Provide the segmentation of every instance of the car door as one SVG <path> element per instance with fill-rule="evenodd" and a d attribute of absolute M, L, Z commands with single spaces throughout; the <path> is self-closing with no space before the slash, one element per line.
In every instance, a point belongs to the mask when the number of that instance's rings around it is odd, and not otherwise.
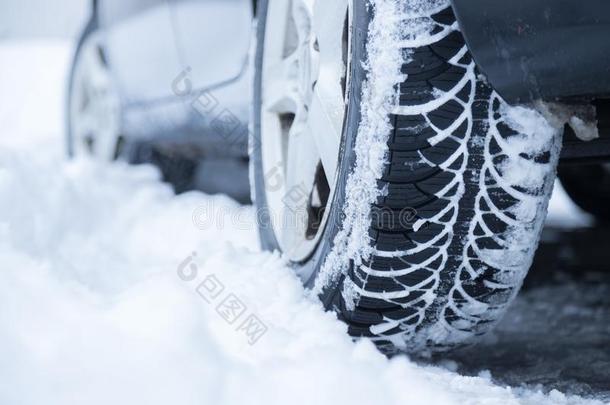
<path fill-rule="evenodd" d="M 245 72 L 252 31 L 253 8 L 252 0 L 170 0 L 178 48 L 181 58 L 189 69 L 193 86 L 198 89 L 214 87 L 236 80 Z"/>
<path fill-rule="evenodd" d="M 173 96 L 172 83 L 181 70 L 182 66 L 176 46 L 176 40 L 169 0 L 98 0 L 97 13 L 104 35 L 106 55 L 123 98 L 127 104 L 144 103 Z"/>

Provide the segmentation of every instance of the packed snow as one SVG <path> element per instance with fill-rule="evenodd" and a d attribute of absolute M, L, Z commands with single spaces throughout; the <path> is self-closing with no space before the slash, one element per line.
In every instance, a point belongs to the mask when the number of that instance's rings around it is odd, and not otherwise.
<path fill-rule="evenodd" d="M 512 388 L 496 384 L 491 374 L 483 370 L 475 377 L 459 375 L 450 361 L 444 366 L 420 364 L 401 355 L 388 360 L 368 341 L 351 342 L 345 327 L 306 291 L 277 254 L 260 252 L 257 245 L 254 211 L 222 196 L 209 196 L 196 192 L 175 196 L 152 166 L 129 167 L 121 163 L 105 166 L 85 161 L 65 161 L 63 139 L 63 93 L 71 46 L 55 42 L 0 43 L 0 124 L 0 353 L 0 404 L 33 404 L 355 404 L 590 404 L 602 402 L 538 388 Z M 237 304 L 238 312 L 226 310 L 231 303 Z"/>

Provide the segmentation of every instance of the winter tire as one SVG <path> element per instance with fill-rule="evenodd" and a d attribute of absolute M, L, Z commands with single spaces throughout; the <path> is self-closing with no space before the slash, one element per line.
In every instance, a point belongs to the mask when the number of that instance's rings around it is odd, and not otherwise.
<path fill-rule="evenodd" d="M 469 343 L 494 325 L 516 294 L 529 267 L 538 242 L 554 179 L 561 138 L 538 112 L 508 105 L 491 89 L 474 65 L 447 0 L 317 0 L 263 0 L 259 5 L 254 97 L 253 129 L 250 142 L 253 195 L 258 214 L 262 247 L 282 252 L 304 282 L 345 322 L 351 336 L 370 338 L 384 353 L 441 351 Z"/>

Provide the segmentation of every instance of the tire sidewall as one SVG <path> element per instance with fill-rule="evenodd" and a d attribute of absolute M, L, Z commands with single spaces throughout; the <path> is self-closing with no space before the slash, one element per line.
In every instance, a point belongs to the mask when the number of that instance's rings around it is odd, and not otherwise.
<path fill-rule="evenodd" d="M 348 177 L 356 163 L 355 147 L 361 115 L 361 99 L 363 83 L 366 79 L 366 73 L 363 62 L 366 61 L 366 48 L 368 37 L 368 28 L 372 15 L 372 9 L 366 0 L 353 0 L 351 78 L 348 91 L 348 103 L 341 141 L 338 171 L 334 195 L 328 209 L 330 209 L 329 216 L 319 242 L 314 251 L 307 260 L 300 262 L 291 262 L 291 266 L 299 273 L 312 275 L 307 279 L 302 280 L 306 287 L 312 287 L 323 263 L 333 246 L 333 241 L 343 225 L 343 208 L 345 204 L 345 190 Z M 261 140 L 262 74 L 264 47 L 264 36 L 267 20 L 268 0 L 262 0 L 259 4 L 256 43 L 254 78 L 252 130 L 250 140 L 251 177 L 254 201 L 257 212 L 257 224 L 262 248 L 271 251 L 281 251 L 280 247 L 271 224 L 269 211 L 265 190 L 265 176 L 263 172 Z M 327 304 L 337 290 L 336 286 L 325 291 L 322 298 Z"/>

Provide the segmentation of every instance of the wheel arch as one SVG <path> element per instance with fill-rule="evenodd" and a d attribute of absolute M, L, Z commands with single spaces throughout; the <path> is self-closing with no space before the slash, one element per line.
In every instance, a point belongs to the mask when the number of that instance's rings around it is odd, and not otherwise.
<path fill-rule="evenodd" d="M 576 2 L 572 0 L 514 0 L 507 2 L 483 0 L 451 0 L 461 30 L 477 64 L 495 89 L 510 103 L 521 103 L 539 99 L 551 101 L 598 98 L 610 95 L 610 42 L 606 40 L 610 35 L 610 3 L 606 0 L 591 0 L 584 2 Z"/>

